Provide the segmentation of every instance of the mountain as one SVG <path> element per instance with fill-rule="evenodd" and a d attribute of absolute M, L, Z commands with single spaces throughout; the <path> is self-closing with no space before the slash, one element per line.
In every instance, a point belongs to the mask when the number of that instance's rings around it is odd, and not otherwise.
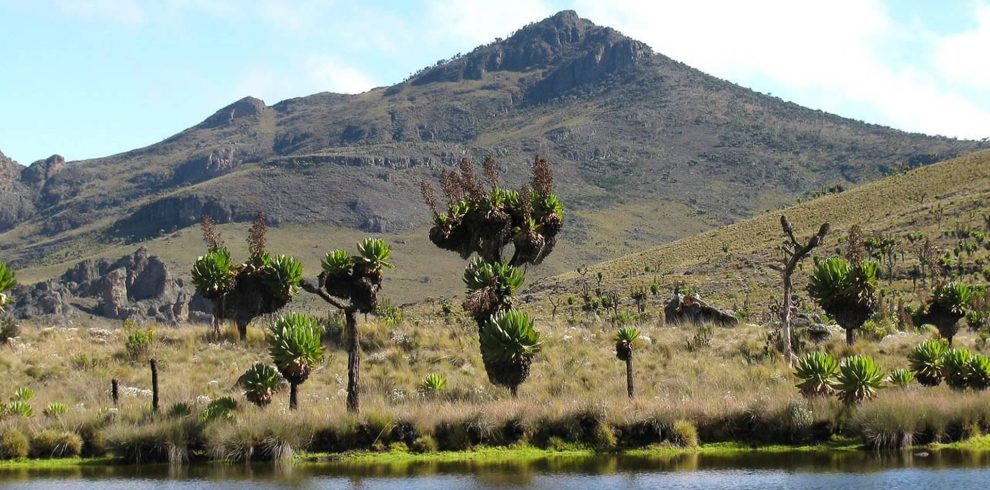
<path fill-rule="evenodd" d="M 545 299 L 548 294 L 578 297 L 588 280 L 593 286 L 600 272 L 603 291 L 617 291 L 627 302 L 630 291 L 659 281 L 665 294 L 676 284 L 694 290 L 717 304 L 735 309 L 748 305 L 749 312 L 769 313 L 771 304 L 779 304 L 781 274 L 770 267 L 781 264 L 779 247 L 784 239 L 779 216 L 787 216 L 800 240 L 812 236 L 825 221 L 831 224 L 825 243 L 812 254 L 821 257 L 844 252 L 851 226 L 859 226 L 865 239 L 880 237 L 894 240 L 892 275 L 886 273 L 887 259 L 882 258 L 881 282 L 889 302 L 901 297 L 909 304 L 927 299 L 928 289 L 921 287 L 922 279 L 911 271 L 920 266 L 918 255 L 927 242 L 937 248 L 943 276 L 975 284 L 990 281 L 990 242 L 986 238 L 990 223 L 985 204 L 990 197 L 990 150 L 975 153 L 887 177 L 848 191 L 828 194 L 723 227 L 590 266 L 583 274 L 570 272 L 540 281 L 529 289 L 532 298 Z M 806 297 L 805 289 L 812 261 L 808 259 L 795 275 L 796 294 Z M 967 242 L 976 243 L 976 249 L 963 248 Z M 661 296 L 653 301 L 666 301 L 669 296 Z"/>
<path fill-rule="evenodd" d="M 170 234 L 195 224 L 205 212 L 221 223 L 245 222 L 263 209 L 278 231 L 304 229 L 319 241 L 295 247 L 313 255 L 357 234 L 380 233 L 422 254 L 411 268 L 394 274 L 412 285 L 437 271 L 425 264 L 445 264 L 442 253 L 429 247 L 422 229 L 430 217 L 416 185 L 466 157 L 479 161 L 490 154 L 500 162 L 507 183 L 523 183 L 534 155 L 546 156 L 554 165 L 557 187 L 569 210 L 561 248 L 542 273 L 557 272 L 743 219 L 835 185 L 851 187 L 905 168 L 928 164 L 984 147 L 983 143 L 907 133 L 812 110 L 717 79 L 655 52 L 644 44 L 565 10 L 502 39 L 420 71 L 401 83 L 355 95 L 322 93 L 269 104 L 249 96 L 221 109 L 197 125 L 154 145 L 103 158 L 68 163 L 57 155 L 24 168 L 2 157 L 0 164 L 0 256 L 37 280 L 85 257 L 130 253 L 138 242 L 166 257 Z M 173 252 L 179 270 L 186 270 L 197 249 Z M 443 291 L 458 288 L 456 280 L 437 287 Z"/>

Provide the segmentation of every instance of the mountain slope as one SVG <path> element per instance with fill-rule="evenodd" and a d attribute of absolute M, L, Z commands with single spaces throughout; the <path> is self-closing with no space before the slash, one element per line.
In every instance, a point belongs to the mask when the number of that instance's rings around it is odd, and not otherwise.
<path fill-rule="evenodd" d="M 633 288 L 647 287 L 655 280 L 668 287 L 680 284 L 698 290 L 702 296 L 722 305 L 740 308 L 748 302 L 751 311 L 768 312 L 770 303 L 779 302 L 780 274 L 769 267 L 780 264 L 779 246 L 784 238 L 779 219 L 786 215 L 800 237 L 810 237 L 824 221 L 832 225 L 825 244 L 813 253 L 818 256 L 828 256 L 844 250 L 850 227 L 859 225 L 865 238 L 881 236 L 897 239 L 893 283 L 883 280 L 884 287 L 907 294 L 909 301 L 924 289 L 914 290 L 911 269 L 918 264 L 917 253 L 926 239 L 940 249 L 940 253 L 951 253 L 964 238 L 956 230 L 990 231 L 990 218 L 985 204 L 990 197 L 990 150 L 976 153 L 895 175 L 843 192 L 823 196 L 777 211 L 767 212 L 740 222 L 591 266 L 584 276 L 573 271 L 541 281 L 528 290 L 534 299 L 545 299 L 548 294 L 577 296 L 585 283 L 600 272 L 604 289 L 619 292 L 625 299 Z M 983 284 L 989 279 L 984 268 L 990 256 L 990 242 L 983 242 L 979 250 L 962 256 L 962 280 Z M 803 295 L 811 260 L 795 276 L 798 294 Z M 922 236 L 913 242 L 907 236 L 914 231 Z M 654 301 L 667 301 L 668 296 L 661 296 Z"/>
<path fill-rule="evenodd" d="M 0 165 L 0 185 L 17 190 L 0 198 L 0 254 L 18 268 L 52 266 L 98 254 L 124 243 L 147 242 L 196 223 L 205 212 L 221 222 L 244 222 L 263 209 L 275 225 L 297 224 L 320 231 L 322 249 L 356 230 L 399 238 L 417 236 L 430 215 L 419 199 L 417 183 L 464 158 L 497 157 L 510 183 L 522 183 L 533 155 L 546 155 L 555 166 L 558 189 L 569 210 L 561 256 L 571 261 L 597 261 L 751 216 L 758 211 L 783 205 L 825 186 L 873 181 L 899 167 L 923 165 L 980 148 L 981 143 L 911 134 L 814 111 L 716 79 L 652 51 L 646 45 L 566 11 L 521 29 L 509 37 L 422 71 L 402 83 L 356 95 L 322 93 L 269 105 L 250 96 L 218 111 L 198 125 L 149 147 L 95 160 L 66 163 L 56 156 L 20 170 L 11 164 Z M 422 253 L 441 261 L 439 253 L 422 246 Z M 548 264 L 548 273 L 570 266 Z"/>

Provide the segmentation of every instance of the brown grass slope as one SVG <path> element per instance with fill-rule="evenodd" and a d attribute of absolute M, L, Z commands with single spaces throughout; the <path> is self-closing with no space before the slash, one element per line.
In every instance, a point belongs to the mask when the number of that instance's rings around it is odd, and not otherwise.
<path fill-rule="evenodd" d="M 780 263 L 779 246 L 784 238 L 779 221 L 782 214 L 787 216 L 800 236 L 809 237 L 825 221 L 833 226 L 824 246 L 816 250 L 815 255 L 828 256 L 844 248 L 850 226 L 859 225 L 867 238 L 880 234 L 899 239 L 899 256 L 891 290 L 914 291 L 908 272 L 918 261 L 913 255 L 918 245 L 910 245 L 905 237 L 912 232 L 920 232 L 944 252 L 951 251 L 957 241 L 945 233 L 957 229 L 983 230 L 990 225 L 986 203 L 990 195 L 990 152 L 984 151 L 902 173 L 840 193 L 827 195 L 779 210 L 766 212 L 753 218 L 591 266 L 585 278 L 574 271 L 540 281 L 530 289 L 534 299 L 543 299 L 549 294 L 576 296 L 588 279 L 601 272 L 607 288 L 625 293 L 635 287 L 648 285 L 655 279 L 666 285 L 682 284 L 697 289 L 703 295 L 727 307 L 742 307 L 745 302 L 764 310 L 779 294 L 779 274 L 768 266 Z M 970 270 L 961 278 L 973 282 L 984 282 L 979 267 Z M 795 276 L 800 285 L 805 282 L 808 270 L 807 266 Z M 984 250 L 967 261 L 977 264 L 986 259 Z"/>

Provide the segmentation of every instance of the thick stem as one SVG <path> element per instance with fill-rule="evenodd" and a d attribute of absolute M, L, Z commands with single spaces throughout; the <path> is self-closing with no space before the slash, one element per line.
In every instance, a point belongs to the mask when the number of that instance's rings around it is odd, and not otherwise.
<path fill-rule="evenodd" d="M 114 406 L 117 406 L 119 401 L 119 383 L 117 379 L 111 379 L 111 398 Z"/>
<path fill-rule="evenodd" d="M 152 409 L 154 413 L 159 413 L 159 392 L 158 371 L 156 359 L 150 359 L 149 363 L 150 365 L 152 380 Z"/>
<path fill-rule="evenodd" d="M 242 342 L 247 340 L 247 329 L 249 321 L 245 321 L 239 319 L 236 321 L 238 330 L 239 338 Z"/>
<path fill-rule="evenodd" d="M 513 385 L 510 388 L 510 392 L 513 399 L 518 398 L 518 385 Z"/>
<path fill-rule="evenodd" d="M 292 411 L 298 409 L 298 383 L 290 383 L 290 390 L 289 407 Z"/>
<path fill-rule="evenodd" d="M 791 275 L 792 269 L 788 268 L 783 275 L 783 291 L 782 312 L 781 310 L 783 331 L 784 353 L 789 368 L 793 367 L 793 359 L 791 335 L 791 292 L 792 286 Z"/>
<path fill-rule="evenodd" d="M 850 329 L 846 329 L 846 343 L 849 345 L 853 345 L 855 342 L 855 329 L 849 328 Z"/>
<path fill-rule="evenodd" d="M 360 409 L 359 397 L 360 387 L 359 375 L 360 373 L 360 355 L 359 338 L 357 329 L 356 310 L 352 308 L 345 309 L 348 362 L 347 411 L 354 413 L 359 413 Z"/>
<path fill-rule="evenodd" d="M 626 359 L 626 370 L 627 392 L 629 398 L 632 399 L 634 398 L 634 386 L 633 367 L 632 352 L 630 351 L 628 356 Z"/>

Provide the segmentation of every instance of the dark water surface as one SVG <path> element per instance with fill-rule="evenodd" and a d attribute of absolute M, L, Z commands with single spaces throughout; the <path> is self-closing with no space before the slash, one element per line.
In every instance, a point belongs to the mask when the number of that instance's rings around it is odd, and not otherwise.
<path fill-rule="evenodd" d="M 135 490 L 155 488 L 178 489 L 307 488 L 378 489 L 426 490 L 438 488 L 483 489 L 527 488 L 580 490 L 613 488 L 628 489 L 675 488 L 684 489 L 853 489 L 857 490 L 922 488 L 928 490 L 982 488 L 990 487 L 990 453 L 943 450 L 932 454 L 851 452 L 843 453 L 747 453 L 727 455 L 684 455 L 668 457 L 617 455 L 550 457 L 538 459 L 473 462 L 357 463 L 331 463 L 284 467 L 267 464 L 241 465 L 196 465 L 181 467 L 162 465 L 128 466 L 89 466 L 59 469 L 0 469 L 0 486 L 5 488 L 78 490 L 117 489 Z"/>

